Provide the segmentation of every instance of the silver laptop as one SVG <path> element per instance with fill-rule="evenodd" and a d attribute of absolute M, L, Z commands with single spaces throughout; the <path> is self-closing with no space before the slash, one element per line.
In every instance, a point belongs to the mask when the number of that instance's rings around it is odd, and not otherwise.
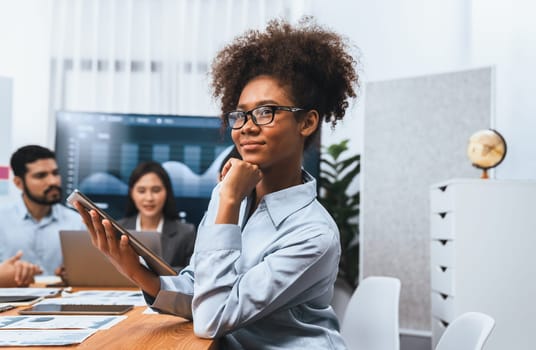
<path fill-rule="evenodd" d="M 63 263 L 65 268 L 67 284 L 71 286 L 98 287 L 136 287 L 133 283 L 116 270 L 116 269 L 100 251 L 92 245 L 89 233 L 85 230 L 63 230 L 59 232 L 63 257 Z M 161 256 L 161 247 L 160 234 L 156 232 L 152 232 L 130 231 L 133 235 L 156 254 Z"/>

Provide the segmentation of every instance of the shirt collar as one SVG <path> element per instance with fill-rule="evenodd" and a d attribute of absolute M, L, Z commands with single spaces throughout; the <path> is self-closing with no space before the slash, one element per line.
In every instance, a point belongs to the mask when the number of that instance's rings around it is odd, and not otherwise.
<path fill-rule="evenodd" d="M 279 226 L 283 220 L 295 212 L 303 208 L 315 200 L 317 194 L 316 179 L 305 171 L 302 171 L 304 184 L 298 185 L 265 195 L 260 204 L 263 202 L 272 221 L 275 227 Z"/>
<path fill-rule="evenodd" d="M 141 216 L 138 211 L 138 213 L 136 217 L 136 225 L 135 227 L 136 231 L 142 231 L 141 226 Z M 162 216 L 156 229 L 156 232 L 162 233 L 163 232 L 164 218 L 163 216 Z"/>
<path fill-rule="evenodd" d="M 24 220 L 26 219 L 30 219 L 35 220 L 35 219 L 28 210 L 28 209 L 25 204 L 23 199 L 23 195 L 21 194 L 16 201 L 15 206 L 16 206 L 17 216 Z M 50 220 L 58 220 L 59 216 L 59 210 L 56 205 L 52 205 L 50 214 L 44 217 L 43 219 L 46 218 L 50 218 Z"/>

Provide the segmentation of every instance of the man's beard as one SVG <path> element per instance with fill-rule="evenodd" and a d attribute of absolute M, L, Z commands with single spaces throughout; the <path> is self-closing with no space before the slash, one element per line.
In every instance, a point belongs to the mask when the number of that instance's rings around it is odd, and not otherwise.
<path fill-rule="evenodd" d="M 52 205 L 61 202 L 62 192 L 62 191 L 61 187 L 53 185 L 47 188 L 44 192 L 42 196 L 38 196 L 31 193 L 27 186 L 25 182 L 23 182 L 24 193 L 27 198 L 32 201 L 38 204 L 43 205 Z M 59 196 L 52 199 L 47 199 L 47 194 L 54 189 L 58 190 L 59 194 Z"/>

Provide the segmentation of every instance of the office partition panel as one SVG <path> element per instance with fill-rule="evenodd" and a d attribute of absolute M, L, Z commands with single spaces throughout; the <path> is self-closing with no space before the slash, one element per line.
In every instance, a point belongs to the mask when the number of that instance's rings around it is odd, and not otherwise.
<path fill-rule="evenodd" d="M 493 69 L 489 67 L 464 71 L 394 80 L 368 83 L 365 88 L 364 144 L 362 162 L 362 208 L 360 220 L 361 244 L 360 278 L 373 275 L 383 275 L 399 277 L 402 283 L 400 303 L 400 328 L 426 332 L 430 332 L 430 294 L 429 185 L 446 179 L 456 177 L 479 178 L 480 172 L 472 167 L 466 155 L 469 136 L 477 130 L 492 127 L 491 118 L 493 111 Z"/>

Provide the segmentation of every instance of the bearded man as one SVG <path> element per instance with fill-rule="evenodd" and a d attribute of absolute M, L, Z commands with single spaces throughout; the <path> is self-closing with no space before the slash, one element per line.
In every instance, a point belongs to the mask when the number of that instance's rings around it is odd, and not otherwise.
<path fill-rule="evenodd" d="M 23 254 L 25 260 L 39 267 L 45 275 L 61 274 L 62 256 L 59 235 L 59 231 L 70 229 L 75 230 L 84 228 L 79 215 L 74 211 L 60 204 L 62 196 L 61 179 L 54 152 L 46 148 L 36 145 L 29 145 L 20 148 L 12 154 L 10 163 L 14 176 L 14 184 L 22 191 L 22 195 L 0 210 L 0 262 L 4 262 L 12 257 Z"/>

